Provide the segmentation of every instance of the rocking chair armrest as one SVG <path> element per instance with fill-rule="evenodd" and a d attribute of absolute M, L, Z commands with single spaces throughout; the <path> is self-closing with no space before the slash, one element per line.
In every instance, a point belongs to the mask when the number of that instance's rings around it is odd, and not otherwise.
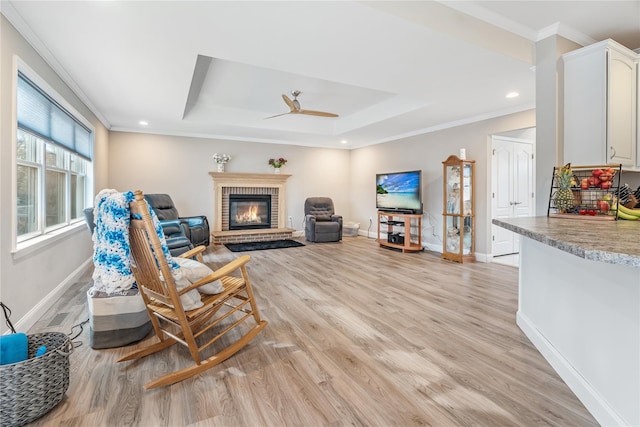
<path fill-rule="evenodd" d="M 194 248 L 187 251 L 183 253 L 178 256 L 180 258 L 191 258 L 195 256 L 199 262 L 204 263 L 203 260 L 202 253 L 206 250 L 206 246 L 198 246 Z"/>
<path fill-rule="evenodd" d="M 250 261 L 251 257 L 248 255 L 243 255 L 226 264 L 220 268 L 214 271 L 211 276 L 216 276 L 217 278 L 228 275 L 234 271 L 239 269 L 245 265 Z"/>
<path fill-rule="evenodd" d="M 191 290 L 212 282 L 230 274 L 231 273 L 243 267 L 248 263 L 250 259 L 250 255 L 244 255 L 230 262 L 207 276 L 185 288 L 179 291 L 177 295 L 182 295 Z"/>

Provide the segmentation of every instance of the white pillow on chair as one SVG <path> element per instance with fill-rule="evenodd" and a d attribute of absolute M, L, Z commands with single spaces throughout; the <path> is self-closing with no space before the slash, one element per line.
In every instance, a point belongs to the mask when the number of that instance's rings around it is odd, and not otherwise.
<path fill-rule="evenodd" d="M 184 310 L 187 311 L 196 309 L 201 307 L 204 305 L 201 299 L 200 294 L 197 289 L 193 289 L 182 295 L 180 295 L 180 299 Z M 186 288 L 191 285 L 191 284 L 184 273 L 175 274 L 181 270 L 174 270 L 173 275 L 177 290 L 180 291 Z"/>
<path fill-rule="evenodd" d="M 181 267 L 178 269 L 174 269 L 172 272 L 177 291 L 183 290 L 199 280 L 207 276 L 213 272 L 209 267 L 194 260 L 176 257 L 172 259 Z M 207 294 L 217 294 L 223 292 L 224 288 L 220 279 L 203 285 L 180 296 L 181 302 L 185 311 L 193 310 L 201 307 L 204 305 L 201 299 L 200 292 Z"/>
<path fill-rule="evenodd" d="M 213 270 L 207 266 L 193 259 L 174 257 L 174 261 L 179 264 L 184 273 L 186 279 L 190 282 L 189 285 L 202 279 L 213 273 Z M 217 280 L 203 285 L 197 288 L 201 292 L 205 294 L 217 294 L 223 292 L 224 288 L 221 280 Z M 177 284 L 178 288 L 181 289 L 179 285 Z"/>

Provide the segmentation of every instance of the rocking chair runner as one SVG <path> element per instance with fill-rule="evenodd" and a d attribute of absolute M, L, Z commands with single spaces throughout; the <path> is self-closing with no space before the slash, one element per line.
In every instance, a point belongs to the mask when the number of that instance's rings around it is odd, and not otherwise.
<path fill-rule="evenodd" d="M 150 316 L 154 330 L 159 341 L 122 357 L 119 362 L 141 358 L 167 348 L 177 343 L 187 346 L 196 365 L 162 376 L 145 385 L 145 390 L 168 385 L 184 380 L 213 367 L 235 354 L 251 341 L 267 324 L 267 320 L 261 320 L 246 269 L 246 264 L 251 260 L 247 254 L 227 264 L 201 280 L 178 292 L 169 266 L 163 254 L 160 242 L 142 192 L 135 191 L 135 200 L 130 203 L 131 216 L 130 229 L 130 245 L 133 262 L 131 267 Z M 191 290 L 219 279 L 223 282 L 224 292 L 213 295 L 201 294 L 202 307 L 188 311 L 183 310 L 180 296 Z M 229 332 L 244 327 L 245 333 L 224 349 L 203 360 L 200 353 L 204 349 L 215 343 Z M 255 324 L 246 331 L 245 321 L 250 322 L 252 318 Z M 196 339 L 205 340 L 204 345 L 198 346 Z M 203 335 L 212 329 L 211 334 Z M 230 333 L 227 338 L 235 335 Z"/>

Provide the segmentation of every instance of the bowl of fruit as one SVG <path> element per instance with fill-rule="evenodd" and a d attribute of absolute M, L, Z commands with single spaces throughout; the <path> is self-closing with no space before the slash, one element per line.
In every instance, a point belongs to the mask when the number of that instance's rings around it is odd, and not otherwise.
<path fill-rule="evenodd" d="M 613 179 L 615 175 L 615 169 L 611 168 L 599 169 L 593 169 L 590 177 L 582 178 L 580 184 L 581 189 L 598 188 L 602 189 L 607 190 L 611 188 L 613 184 Z"/>

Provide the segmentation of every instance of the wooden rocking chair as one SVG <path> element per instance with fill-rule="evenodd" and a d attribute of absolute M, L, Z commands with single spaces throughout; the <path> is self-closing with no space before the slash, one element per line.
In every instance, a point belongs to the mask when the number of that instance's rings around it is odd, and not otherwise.
<path fill-rule="evenodd" d="M 135 200 L 131 202 L 130 244 L 132 259 L 132 270 L 151 319 L 154 330 L 159 341 L 122 357 L 118 362 L 137 359 L 160 351 L 176 343 L 180 343 L 188 347 L 195 365 L 162 376 L 146 384 L 145 390 L 169 385 L 191 377 L 215 366 L 235 354 L 251 341 L 267 324 L 267 320 L 261 320 L 254 298 L 246 267 L 251 257 L 245 255 L 229 263 L 203 279 L 178 292 L 171 270 L 163 253 L 158 235 L 141 191 L 135 191 Z M 201 294 L 201 299 L 204 304 L 201 308 L 185 311 L 181 302 L 180 295 L 218 279 L 222 281 L 224 292 L 213 295 Z M 234 334 L 227 335 L 229 331 L 243 329 L 245 333 L 223 349 L 203 360 L 200 353 L 225 335 L 229 340 Z M 183 255 L 192 256 L 204 246 Z M 205 341 L 200 347 L 195 340 L 199 339 Z M 249 328 L 245 321 L 256 324 Z M 208 336 L 202 336 L 216 326 Z"/>

